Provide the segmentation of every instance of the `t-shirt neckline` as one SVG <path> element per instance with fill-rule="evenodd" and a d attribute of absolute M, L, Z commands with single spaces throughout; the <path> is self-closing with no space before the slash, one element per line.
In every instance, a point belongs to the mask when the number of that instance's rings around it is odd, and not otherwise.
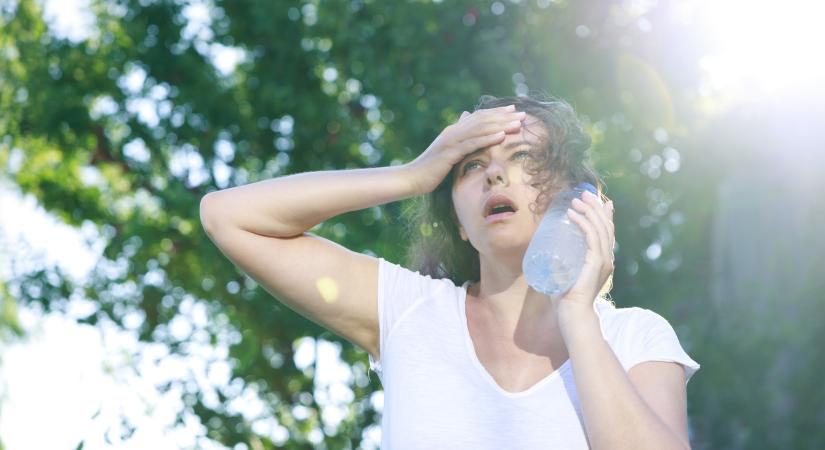
<path fill-rule="evenodd" d="M 465 349 L 472 364 L 483 378 L 491 385 L 493 389 L 503 396 L 511 398 L 517 398 L 527 396 L 539 390 L 553 380 L 561 376 L 561 372 L 569 369 L 570 361 L 569 357 L 555 370 L 525 390 L 516 392 L 511 392 L 504 389 L 500 386 L 479 360 L 471 337 L 469 331 L 466 314 L 466 308 L 467 292 L 470 281 L 466 281 L 462 286 L 462 291 L 459 296 L 459 304 L 460 318 Z"/>

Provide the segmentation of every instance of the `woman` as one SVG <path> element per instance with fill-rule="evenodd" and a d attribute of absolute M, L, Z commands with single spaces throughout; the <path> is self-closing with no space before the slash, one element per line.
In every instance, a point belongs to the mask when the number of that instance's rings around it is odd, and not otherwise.
<path fill-rule="evenodd" d="M 205 229 L 223 252 L 283 303 L 368 351 L 372 368 L 380 374 L 385 396 L 382 423 L 382 448 L 517 448 L 521 449 L 558 448 L 689 448 L 686 418 L 686 382 L 700 366 L 683 351 L 671 326 L 662 316 L 642 308 L 616 308 L 604 298 L 613 271 L 613 205 L 585 195 L 568 216 L 583 228 L 587 242 L 586 261 L 579 279 L 568 292 L 553 298 L 530 289 L 521 270 L 521 260 L 546 207 L 560 188 L 583 181 L 602 186 L 584 159 L 590 143 L 569 105 L 559 100 L 543 101 L 522 97 L 500 98 L 485 96 L 474 113 L 464 112 L 458 122 L 447 127 L 417 159 L 403 166 L 299 174 L 208 194 L 201 203 L 201 214 Z M 384 260 L 353 252 L 304 231 L 340 213 L 426 194 L 411 212 L 416 236 L 410 255 L 416 272 Z M 514 210 L 510 215 L 488 217 L 491 207 L 504 203 Z"/>

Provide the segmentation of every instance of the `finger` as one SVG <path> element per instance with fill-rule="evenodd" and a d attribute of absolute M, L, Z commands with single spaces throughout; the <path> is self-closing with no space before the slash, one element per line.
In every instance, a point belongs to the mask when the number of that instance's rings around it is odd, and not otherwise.
<path fill-rule="evenodd" d="M 607 245 L 608 252 L 612 257 L 613 242 L 615 238 L 614 233 L 615 231 L 611 212 L 612 202 L 602 202 L 598 196 L 588 193 L 584 195 L 584 201 L 592 206 L 603 226 L 607 236 L 606 246 Z"/>
<path fill-rule="evenodd" d="M 506 106 L 491 108 L 477 109 L 470 114 L 475 117 L 481 117 L 494 115 L 499 114 L 503 114 L 516 112 L 514 105 L 506 105 Z"/>
<path fill-rule="evenodd" d="M 468 139 L 459 144 L 466 153 L 477 149 L 482 148 L 500 143 L 505 137 L 505 131 L 498 131 L 493 133 Z"/>
<path fill-rule="evenodd" d="M 508 133 L 520 129 L 520 125 L 504 124 L 491 124 L 486 126 L 470 127 L 463 130 L 459 130 L 456 135 L 455 142 L 459 144 L 463 144 L 467 141 L 501 132 Z"/>
<path fill-rule="evenodd" d="M 594 251 L 603 255 L 605 255 L 606 243 L 605 245 L 606 233 L 602 228 L 602 225 L 596 216 L 592 206 L 585 202 L 580 198 L 575 198 L 572 202 L 571 206 L 574 211 L 579 214 L 582 218 L 592 229 L 595 235 L 595 244 Z"/>
<path fill-rule="evenodd" d="M 484 118 L 477 116 L 461 122 L 461 132 L 465 134 L 467 138 L 490 134 L 501 130 L 512 131 L 520 129 L 526 116 L 522 113 L 507 113 Z"/>
<path fill-rule="evenodd" d="M 605 260 L 609 260 L 610 252 L 608 248 L 609 243 L 608 230 L 602 218 L 600 217 L 596 207 L 591 204 L 584 201 L 580 198 L 575 198 L 572 203 L 574 211 L 580 213 L 591 226 L 596 235 L 596 245 L 595 250 L 600 253 Z M 585 198 L 588 195 L 584 194 Z"/>
<path fill-rule="evenodd" d="M 459 119 L 459 121 L 463 120 L 467 117 L 471 115 L 469 112 L 465 111 L 463 111 Z"/>
<path fill-rule="evenodd" d="M 615 254 L 614 253 L 615 247 L 615 233 L 614 210 L 614 205 L 612 199 L 606 203 L 609 210 L 610 226 L 611 230 L 611 244 L 610 242 L 611 255 Z"/>
<path fill-rule="evenodd" d="M 507 117 L 503 117 L 497 120 L 479 124 L 475 127 L 480 133 L 485 134 L 492 132 L 501 130 L 510 131 L 517 130 L 522 127 L 523 123 L 519 116 L 511 116 Z"/>
<path fill-rule="evenodd" d="M 500 134 L 502 137 L 516 129 L 519 127 L 492 126 L 474 130 L 469 135 L 465 135 L 464 139 L 459 138 L 458 144 L 462 146 L 468 145 L 473 146 L 477 139 L 493 135 Z M 474 149 L 481 148 L 479 147 L 475 147 Z"/>
<path fill-rule="evenodd" d="M 494 123 L 499 121 L 522 120 L 526 117 L 526 112 L 518 111 L 489 111 L 484 114 L 479 114 L 479 110 L 474 113 L 470 114 L 468 122 L 471 122 L 475 125 L 490 123 Z"/>
<path fill-rule="evenodd" d="M 479 111 L 473 114 L 474 119 L 478 121 L 478 123 L 485 123 L 494 122 L 498 120 L 511 120 L 514 118 L 525 118 L 527 113 L 523 111 L 513 111 L 483 110 L 486 112 L 483 114 L 475 114 L 479 112 Z"/>
<path fill-rule="evenodd" d="M 511 104 L 509 105 L 505 105 L 500 107 L 490 108 L 481 109 L 476 111 L 476 112 L 481 111 L 492 111 L 490 112 L 497 111 L 515 111 L 515 105 Z"/>
<path fill-rule="evenodd" d="M 575 223 L 581 227 L 584 232 L 587 245 L 590 251 L 598 256 L 601 251 L 602 247 L 599 241 L 599 236 L 592 223 L 587 220 L 586 216 L 576 211 L 576 210 L 572 208 L 567 210 L 567 216 Z"/>

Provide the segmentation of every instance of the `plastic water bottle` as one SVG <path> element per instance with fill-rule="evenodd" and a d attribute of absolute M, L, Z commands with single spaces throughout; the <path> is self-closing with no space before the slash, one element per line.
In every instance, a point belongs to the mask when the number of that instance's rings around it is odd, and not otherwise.
<path fill-rule="evenodd" d="M 572 207 L 572 199 L 581 197 L 585 189 L 597 195 L 597 191 L 592 184 L 584 182 L 573 188 L 557 193 L 546 211 L 529 244 L 523 259 L 522 268 L 528 283 L 534 290 L 549 295 L 559 295 L 570 289 L 578 278 L 583 266 L 587 247 L 585 234 L 581 227 L 567 217 L 567 210 Z"/>

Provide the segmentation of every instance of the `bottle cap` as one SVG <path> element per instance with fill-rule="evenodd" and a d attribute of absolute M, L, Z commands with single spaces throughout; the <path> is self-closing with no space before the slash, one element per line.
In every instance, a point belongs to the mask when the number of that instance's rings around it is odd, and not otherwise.
<path fill-rule="evenodd" d="M 579 183 L 576 187 L 576 189 L 589 191 L 593 194 L 598 196 L 597 191 L 595 187 L 590 183 L 586 182 L 581 182 L 583 183 Z"/>

